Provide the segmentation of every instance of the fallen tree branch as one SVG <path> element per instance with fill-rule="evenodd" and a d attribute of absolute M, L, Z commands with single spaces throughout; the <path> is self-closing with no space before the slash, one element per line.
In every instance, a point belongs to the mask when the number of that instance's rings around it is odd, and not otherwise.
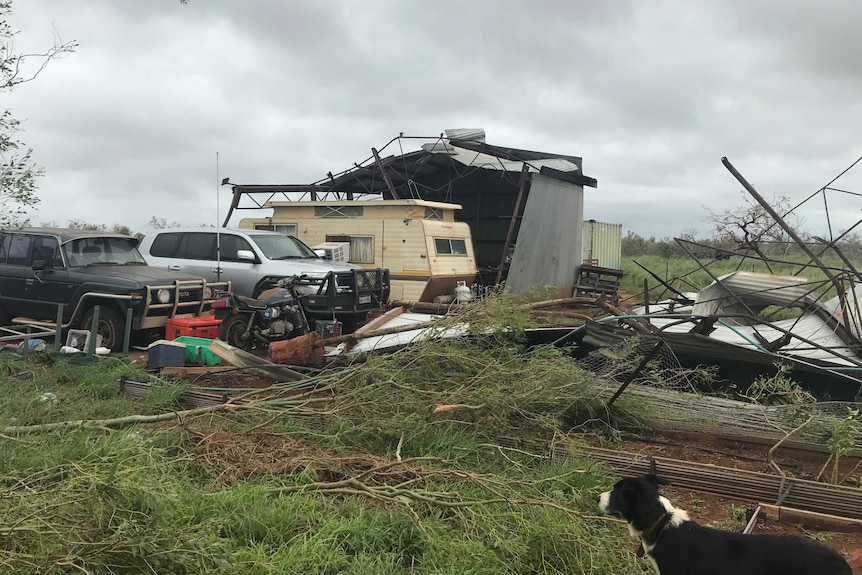
<path fill-rule="evenodd" d="M 423 490 L 403 489 L 387 486 L 371 486 L 364 483 L 355 478 L 349 478 L 344 480 L 329 482 L 315 482 L 309 484 L 276 488 L 274 491 L 282 494 L 299 493 L 314 491 L 341 494 L 364 495 L 375 499 L 399 503 L 405 505 L 418 501 L 439 507 L 452 508 L 464 508 L 497 504 L 520 505 L 549 507 L 563 512 L 569 515 L 583 518 L 621 521 L 605 516 L 597 516 L 576 511 L 552 501 L 537 499 L 516 499 L 501 497 L 488 499 L 468 498 L 461 498 L 458 493 L 430 492 Z"/>
<path fill-rule="evenodd" d="M 85 419 L 18 426 L 9 426 L 2 429 L 0 433 L 14 435 L 70 429 L 101 427 L 102 428 L 115 428 L 144 423 L 153 423 L 203 415 L 219 411 L 250 406 L 252 404 L 244 404 L 240 405 L 229 403 L 219 405 L 153 415 L 133 415 L 103 420 Z"/>
<path fill-rule="evenodd" d="M 84 419 L 17 426 L 10 426 L 0 429 L 0 434 L 11 435 L 19 435 L 60 430 L 69 430 L 85 428 L 118 428 L 141 424 L 146 424 L 197 417 L 222 411 L 244 410 L 256 410 L 272 408 L 287 409 L 297 412 L 302 412 L 304 406 L 315 401 L 313 398 L 289 399 L 278 398 L 274 399 L 263 399 L 243 403 L 231 402 L 217 405 L 144 416 L 139 414 L 107 419 Z M 315 410 L 314 414 L 320 414 L 321 410 Z"/>
<path fill-rule="evenodd" d="M 529 309 L 534 310 L 567 305 L 596 305 L 600 301 L 595 298 L 585 297 L 567 297 L 569 298 L 564 298 L 534 302 L 523 306 Z"/>
<path fill-rule="evenodd" d="M 407 489 L 403 487 L 414 482 L 413 480 L 395 486 L 385 485 L 374 485 L 366 483 L 375 474 L 397 467 L 404 467 L 414 463 L 431 461 L 448 464 L 448 460 L 432 457 L 414 457 L 401 460 L 391 461 L 377 466 L 352 477 L 335 481 L 319 481 L 306 484 L 273 488 L 273 492 L 284 494 L 299 493 L 312 491 L 339 494 L 364 495 L 377 500 L 396 502 L 407 506 L 416 501 L 436 506 L 450 508 L 463 508 L 496 504 L 543 506 L 553 508 L 571 515 L 585 518 L 608 519 L 607 515 L 600 517 L 581 513 L 549 500 L 523 498 L 510 498 L 489 487 L 488 483 L 496 483 L 471 473 L 461 473 L 456 471 L 456 474 L 493 493 L 496 497 L 486 499 L 472 498 L 462 498 L 460 494 L 452 492 L 428 491 L 424 489 Z"/>
<path fill-rule="evenodd" d="M 568 310 L 534 310 L 533 315 L 540 317 L 555 317 L 575 319 L 579 319 L 588 322 L 594 322 L 595 318 L 585 314 Z"/>
<path fill-rule="evenodd" d="M 433 409 L 433 413 L 438 413 L 452 411 L 461 409 L 476 410 L 484 408 L 485 404 L 474 405 L 464 404 L 440 404 Z"/>
<path fill-rule="evenodd" d="M 784 489 L 784 484 L 787 479 L 787 475 L 774 460 L 774 454 L 781 445 L 793 435 L 798 432 L 811 423 L 814 419 L 814 415 L 811 415 L 807 420 L 792 430 L 788 432 L 775 444 L 768 450 L 768 461 L 770 465 L 781 477 L 781 482 L 779 492 L 783 493 Z"/>

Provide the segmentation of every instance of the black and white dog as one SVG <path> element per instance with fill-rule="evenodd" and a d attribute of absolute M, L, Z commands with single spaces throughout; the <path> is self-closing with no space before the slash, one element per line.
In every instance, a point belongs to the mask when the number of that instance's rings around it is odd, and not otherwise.
<path fill-rule="evenodd" d="M 659 492 L 658 487 L 669 483 L 654 474 L 641 477 L 624 479 L 616 483 L 612 490 L 598 496 L 599 507 L 604 513 L 620 517 L 626 521 L 633 538 L 640 541 L 644 551 L 655 565 L 660 575 L 851 575 L 851 568 L 839 553 L 826 546 L 810 540 L 788 535 L 748 535 L 715 529 L 699 525 L 690 519 L 685 511 L 676 508 Z"/>

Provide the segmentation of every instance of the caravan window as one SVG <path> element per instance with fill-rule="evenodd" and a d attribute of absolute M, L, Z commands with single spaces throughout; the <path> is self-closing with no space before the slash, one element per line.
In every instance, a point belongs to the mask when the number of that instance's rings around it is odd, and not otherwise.
<path fill-rule="evenodd" d="M 374 236 L 340 235 L 326 235 L 326 242 L 350 242 L 349 257 L 348 261 L 351 263 L 366 264 L 374 264 Z"/>
<path fill-rule="evenodd" d="M 273 231 L 287 235 L 297 237 L 297 224 L 292 223 L 290 224 L 254 224 L 254 230 L 262 230 Z"/>
<path fill-rule="evenodd" d="M 467 255 L 466 240 L 464 239 L 448 238 L 434 238 L 436 253 L 439 255 Z"/>
<path fill-rule="evenodd" d="M 314 215 L 318 218 L 347 218 L 362 217 L 363 213 L 363 206 L 345 205 L 339 206 L 316 206 Z"/>
<path fill-rule="evenodd" d="M 443 220 L 443 214 L 442 210 L 435 208 L 426 207 L 425 212 L 425 219 L 430 220 Z"/>

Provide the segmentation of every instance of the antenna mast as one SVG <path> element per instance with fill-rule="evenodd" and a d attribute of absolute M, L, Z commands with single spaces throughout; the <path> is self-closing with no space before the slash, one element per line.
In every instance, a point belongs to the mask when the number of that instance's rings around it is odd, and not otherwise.
<path fill-rule="evenodd" d="M 220 210 L 220 196 L 219 192 L 220 188 L 219 167 L 219 153 L 217 150 L 216 155 L 216 205 L 217 209 L 216 218 L 216 226 L 217 230 L 216 237 L 216 281 L 220 281 L 222 271 L 220 265 L 220 224 L 219 220 Z"/>

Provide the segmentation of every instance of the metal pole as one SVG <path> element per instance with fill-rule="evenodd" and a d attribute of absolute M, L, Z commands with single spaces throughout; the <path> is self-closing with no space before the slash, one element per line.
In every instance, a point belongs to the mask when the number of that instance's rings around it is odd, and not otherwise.
<path fill-rule="evenodd" d="M 705 265 L 695 255 L 692 251 L 687 248 L 685 244 L 677 240 L 677 244 L 683 249 L 689 257 L 693 259 L 710 278 L 717 284 L 721 285 L 721 280 Z M 750 316 L 755 318 L 758 316 L 743 299 L 737 294 L 729 290 L 727 292 L 732 299 L 747 311 Z"/>
<path fill-rule="evenodd" d="M 95 305 L 93 309 L 93 316 L 90 328 L 90 335 L 87 346 L 86 353 L 93 356 L 95 353 L 96 343 L 98 331 L 98 324 L 100 312 L 100 305 Z"/>
<path fill-rule="evenodd" d="M 763 207 L 796 243 L 815 265 L 817 265 L 832 283 L 836 290 L 843 317 L 848 319 L 852 316 L 849 311 L 845 288 L 840 279 L 831 272 L 829 267 L 814 253 L 796 233 L 770 205 L 764 200 L 754 188 L 735 168 L 726 157 L 722 157 L 722 163 L 740 183 Z M 859 338 L 846 324 L 841 331 L 849 343 L 860 343 Z"/>
<path fill-rule="evenodd" d="M 670 284 L 635 260 L 630 260 L 635 264 L 655 279 L 668 290 L 684 299 L 689 300 L 688 296 L 682 292 L 672 287 Z M 643 280 L 646 282 L 646 278 Z"/>
<path fill-rule="evenodd" d="M 645 277 L 643 280 L 643 289 L 644 307 L 644 311 L 645 315 L 650 315 L 649 303 L 650 305 L 649 294 L 649 286 L 648 281 Z"/>
<path fill-rule="evenodd" d="M 240 198 L 243 192 L 242 192 L 240 187 L 235 184 L 232 188 L 232 198 L 230 206 L 221 227 L 227 227 L 229 221 L 231 217 L 234 210 L 238 209 Z"/>
<path fill-rule="evenodd" d="M 60 303 L 57 307 L 56 326 L 56 330 L 54 346 L 54 352 L 58 353 L 62 344 L 62 324 L 64 304 Z"/>
<path fill-rule="evenodd" d="M 529 167 L 525 162 L 522 168 L 517 196 L 505 243 L 503 247 L 497 274 L 495 280 L 495 284 L 499 284 L 501 280 L 504 265 L 508 250 L 511 244 L 512 238 L 516 224 L 518 215 L 520 211 L 520 206 L 525 189 L 529 171 Z"/>
<path fill-rule="evenodd" d="M 222 271 L 220 265 L 220 227 L 218 227 L 218 220 L 220 209 L 220 198 L 219 187 L 220 183 L 219 174 L 219 153 L 216 151 L 216 206 L 217 210 L 216 217 L 216 274 L 216 281 L 220 281 L 220 276 Z"/>
<path fill-rule="evenodd" d="M 607 402 L 606 407 L 610 407 L 629 385 L 640 373 L 647 364 L 650 361 L 655 357 L 664 343 L 664 340 L 659 339 L 649 353 L 645 355 L 639 364 L 629 375 L 625 381 Z"/>
<path fill-rule="evenodd" d="M 132 308 L 127 308 L 125 328 L 123 348 L 123 354 L 128 355 L 130 347 L 130 341 L 132 325 L 132 320 L 133 312 Z"/>
<path fill-rule="evenodd" d="M 797 244 L 802 250 L 824 273 L 832 281 L 843 303 L 845 292 L 844 287 L 840 280 L 831 273 L 826 265 L 805 243 L 802 239 L 766 201 L 755 189 L 735 168 L 725 156 L 721 160 L 723 164 L 738 181 L 773 218 L 779 225 Z"/>

